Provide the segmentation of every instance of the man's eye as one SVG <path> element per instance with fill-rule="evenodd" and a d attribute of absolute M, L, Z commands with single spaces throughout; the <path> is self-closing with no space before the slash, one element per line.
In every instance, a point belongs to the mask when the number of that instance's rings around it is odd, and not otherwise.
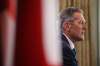
<path fill-rule="evenodd" d="M 79 21 L 79 24 L 83 24 L 83 21 Z"/>
<path fill-rule="evenodd" d="M 86 25 L 87 23 L 83 21 L 80 21 L 79 24 Z"/>

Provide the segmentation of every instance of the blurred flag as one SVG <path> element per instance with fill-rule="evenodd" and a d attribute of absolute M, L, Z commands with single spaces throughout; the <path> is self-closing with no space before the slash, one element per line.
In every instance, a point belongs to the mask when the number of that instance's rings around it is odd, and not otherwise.
<path fill-rule="evenodd" d="M 16 1 L 14 0 L 9 0 L 8 3 L 9 3 L 7 11 L 6 10 L 5 14 L 7 18 L 6 24 L 4 41 L 5 45 L 5 66 L 61 66 L 61 61 L 62 63 L 61 56 L 61 51 L 60 40 L 58 38 L 59 32 L 58 27 L 59 23 L 58 25 L 59 20 L 58 16 L 59 6 L 59 0 L 22 0 L 18 0 L 17 7 L 17 18 L 16 15 Z"/>
<path fill-rule="evenodd" d="M 14 56 L 14 52 L 15 48 L 14 50 L 15 45 L 14 47 L 15 43 L 14 40 L 15 42 L 15 35 L 16 31 L 15 33 L 16 29 L 16 0 L 5 0 L 6 4 L 6 8 L 4 12 L 4 19 L 5 19 L 3 23 L 2 22 L 3 26 L 3 40 L 4 50 L 3 48 L 4 52 L 4 66 L 13 66 L 13 63 L 14 59 L 13 61 Z"/>
<path fill-rule="evenodd" d="M 42 28 L 43 26 L 42 31 L 43 29 L 42 33 L 43 37 L 42 36 L 44 51 L 46 60 L 49 65 L 47 66 L 61 66 L 62 59 L 61 61 L 62 57 L 61 59 L 61 48 L 59 34 L 60 33 L 59 30 L 60 32 L 59 27 L 59 0 L 42 0 Z"/>

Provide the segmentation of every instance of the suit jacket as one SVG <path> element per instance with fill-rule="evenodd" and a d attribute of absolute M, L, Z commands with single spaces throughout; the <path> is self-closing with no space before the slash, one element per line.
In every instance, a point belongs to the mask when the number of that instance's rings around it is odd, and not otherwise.
<path fill-rule="evenodd" d="M 64 35 L 61 35 L 62 44 L 62 48 L 63 60 L 63 66 L 78 66 L 76 58 L 76 52 L 74 48 L 73 51 L 70 47 L 69 43 L 67 39 Z"/>

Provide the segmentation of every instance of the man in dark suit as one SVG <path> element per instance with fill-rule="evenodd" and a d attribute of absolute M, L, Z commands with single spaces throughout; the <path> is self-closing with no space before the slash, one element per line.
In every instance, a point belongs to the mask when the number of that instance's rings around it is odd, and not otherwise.
<path fill-rule="evenodd" d="M 76 41 L 80 41 L 84 40 L 84 35 L 86 28 L 86 22 L 83 16 L 83 11 L 81 9 L 73 7 L 71 7 L 64 9 L 61 13 L 60 17 L 61 21 L 61 36 L 62 44 L 62 48 L 63 52 L 62 50 L 63 54 L 62 52 L 63 58 L 63 66 L 78 66 L 76 58 L 76 53 L 74 45 Z"/>

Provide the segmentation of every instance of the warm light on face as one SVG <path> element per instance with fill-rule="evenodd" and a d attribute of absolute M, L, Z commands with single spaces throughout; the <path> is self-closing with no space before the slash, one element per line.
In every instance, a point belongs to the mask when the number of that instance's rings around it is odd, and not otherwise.
<path fill-rule="evenodd" d="M 70 34 L 71 38 L 77 41 L 84 40 L 84 36 L 86 28 L 86 23 L 84 18 L 82 14 L 80 13 L 74 13 L 74 18 L 75 18 L 71 25 L 70 32 Z"/>

